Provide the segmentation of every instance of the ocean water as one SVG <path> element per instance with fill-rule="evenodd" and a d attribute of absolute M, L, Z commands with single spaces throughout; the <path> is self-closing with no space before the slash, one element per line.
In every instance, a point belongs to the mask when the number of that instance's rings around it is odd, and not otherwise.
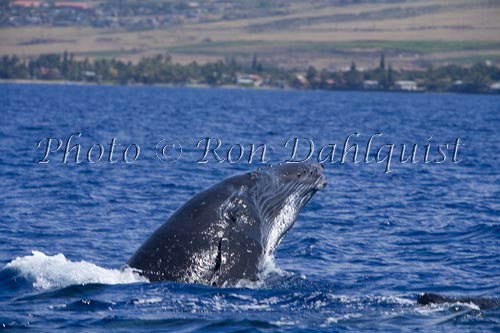
<path fill-rule="evenodd" d="M 118 331 L 286 332 L 401 331 L 411 330 L 452 332 L 496 331 L 500 326 L 500 309 L 481 310 L 475 305 L 462 303 L 420 306 L 415 303 L 419 292 L 431 292 L 455 296 L 499 297 L 500 289 L 499 152 L 500 96 L 476 95 L 274 91 L 149 87 L 0 84 L 0 328 L 16 330 L 89 332 Z M 296 159 L 306 157 L 310 141 L 314 143 L 313 161 L 324 145 L 323 156 L 336 144 L 334 162 L 324 162 L 328 186 L 313 197 L 266 266 L 261 282 L 242 282 L 236 287 L 219 288 L 170 282 L 150 283 L 123 265 L 144 240 L 192 195 L 235 173 L 249 171 L 265 164 L 283 162 L 290 158 L 294 138 L 299 139 Z M 231 161 L 218 162 L 211 152 L 203 159 L 205 140 L 211 137 L 211 148 L 220 140 L 219 156 L 225 160 L 229 150 Z M 250 145 L 266 145 L 265 163 L 260 163 L 259 156 L 249 163 L 248 154 Z M 408 153 L 416 143 L 415 163 L 400 163 L 402 144 Z M 374 135 L 368 164 L 364 162 L 367 141 Z M 347 149 L 357 143 L 359 164 L 352 161 L 355 148 Z M 389 145 L 394 144 L 391 165 L 387 166 Z M 349 136 L 344 162 L 340 162 L 344 143 Z M 110 144 L 114 138 L 114 154 L 109 162 Z M 80 144 L 68 152 L 64 163 L 64 148 Z M 240 143 L 244 147 L 242 159 L 238 161 Z M 100 143 L 104 154 L 96 164 L 99 155 Z"/>

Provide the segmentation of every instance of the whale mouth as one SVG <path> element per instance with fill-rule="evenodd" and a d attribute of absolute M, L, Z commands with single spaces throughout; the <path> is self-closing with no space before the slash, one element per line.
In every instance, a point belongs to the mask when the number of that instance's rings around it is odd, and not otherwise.
<path fill-rule="evenodd" d="M 320 190 L 324 189 L 327 185 L 327 180 L 326 178 L 322 173 L 319 178 L 315 187 L 316 190 Z"/>
<path fill-rule="evenodd" d="M 312 185 L 312 189 L 315 191 L 321 190 L 326 187 L 327 183 L 326 177 L 323 172 L 324 168 L 323 164 L 317 163 L 313 163 L 309 165 L 308 165 L 310 177 L 310 184 Z"/>

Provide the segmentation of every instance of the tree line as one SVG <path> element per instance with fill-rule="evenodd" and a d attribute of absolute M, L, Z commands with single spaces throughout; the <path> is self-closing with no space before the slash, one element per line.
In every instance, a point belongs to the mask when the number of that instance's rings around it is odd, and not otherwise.
<path fill-rule="evenodd" d="M 325 69 L 319 70 L 312 65 L 303 73 L 296 69 L 286 69 L 273 65 L 260 62 L 255 55 L 249 62 L 237 61 L 233 56 L 219 61 L 200 64 L 194 62 L 184 65 L 173 62 L 169 55 L 160 55 L 142 58 L 139 62 L 135 63 L 114 59 L 78 59 L 72 54 L 65 52 L 61 54 L 45 54 L 29 60 L 23 60 L 17 56 L 2 55 L 0 62 L 0 79 L 16 79 L 63 80 L 81 82 L 105 82 L 123 84 L 172 84 L 176 85 L 203 84 L 215 86 L 236 84 L 238 74 L 255 74 L 262 78 L 261 84 L 273 87 L 290 87 L 300 89 L 315 89 L 334 90 L 347 89 L 352 90 L 365 89 L 392 90 L 396 88 L 396 82 L 400 80 L 415 81 L 420 89 L 428 91 L 489 92 L 496 90 L 492 84 L 500 81 L 500 68 L 483 62 L 467 67 L 452 65 L 437 67 L 430 66 L 425 70 L 396 70 L 386 64 L 383 54 L 378 67 L 362 71 L 358 70 L 354 61 L 348 71 L 330 71 Z M 373 83 L 369 87 L 366 83 Z"/>

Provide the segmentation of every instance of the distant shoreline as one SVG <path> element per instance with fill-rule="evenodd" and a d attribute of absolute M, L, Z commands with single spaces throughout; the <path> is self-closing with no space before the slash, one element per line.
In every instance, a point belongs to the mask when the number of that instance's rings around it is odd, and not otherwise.
<path fill-rule="evenodd" d="M 40 80 L 18 79 L 0 79 L 0 83 L 36 84 L 66 85 L 104 86 L 127 86 L 131 87 L 140 86 L 167 87 L 177 87 L 200 88 L 215 88 L 238 89 L 272 90 L 297 90 L 299 89 L 287 88 L 282 89 L 271 87 L 244 87 L 236 85 L 213 85 L 213 86 L 206 84 L 179 84 L 179 85 L 164 83 L 142 84 L 143 83 L 123 84 L 112 82 L 97 82 L 79 81 L 57 80 Z"/>
<path fill-rule="evenodd" d="M 158 55 L 144 58 L 136 64 L 119 60 L 76 60 L 72 54 L 66 52 L 62 54 L 51 54 L 41 55 L 24 63 L 17 55 L 3 56 L 0 65 L 0 78 L 25 83 L 33 79 L 35 83 L 60 84 L 101 84 L 179 86 L 202 87 L 277 89 L 342 91 L 439 92 L 475 93 L 500 93 L 500 67 L 485 63 L 477 63 L 471 67 L 459 67 L 450 65 L 437 68 L 430 67 L 425 71 L 394 70 L 391 65 L 386 65 L 384 53 L 381 56 L 379 66 L 368 69 L 358 70 L 354 61 L 348 70 L 331 71 L 324 69 L 319 70 L 310 65 L 305 72 L 294 69 L 288 69 L 262 64 L 255 55 L 250 64 L 237 62 L 235 58 L 201 64 L 194 62 L 187 64 L 174 63 L 169 56 Z"/>
<path fill-rule="evenodd" d="M 135 87 L 159 87 L 182 88 L 195 88 L 206 89 L 210 88 L 223 89 L 230 89 L 272 91 L 272 90 L 279 91 L 302 91 L 313 90 L 311 89 L 296 89 L 288 87 L 284 88 L 278 88 L 269 86 L 249 87 L 234 85 L 219 85 L 197 84 L 185 84 L 179 85 L 164 83 L 145 84 L 139 83 L 127 84 L 123 84 L 112 82 L 89 82 L 77 81 L 55 80 L 39 80 L 17 79 L 0 79 L 0 84 L 4 83 L 27 84 L 32 84 L 34 85 L 39 84 L 77 86 L 112 86 Z"/>
<path fill-rule="evenodd" d="M 123 84 L 112 82 L 90 82 L 78 81 L 56 80 L 39 80 L 17 79 L 0 79 L 0 83 L 31 84 L 35 85 L 38 84 L 61 85 L 76 86 L 113 86 L 136 87 L 159 87 L 182 88 L 200 88 L 205 89 L 209 88 L 226 89 L 230 89 L 264 91 L 314 91 L 337 92 L 345 92 L 349 91 L 354 92 L 363 92 L 372 93 L 376 92 L 399 93 L 409 93 L 413 94 L 420 93 L 445 94 L 487 95 L 498 95 L 498 93 L 492 92 L 471 92 L 449 91 L 437 91 L 417 90 L 409 91 L 403 90 L 365 89 L 298 89 L 290 87 L 280 88 L 268 86 L 251 87 L 247 86 L 231 85 L 219 85 L 197 84 L 185 84 L 179 85 L 163 83 L 145 84 L 140 83 L 128 84 Z"/>

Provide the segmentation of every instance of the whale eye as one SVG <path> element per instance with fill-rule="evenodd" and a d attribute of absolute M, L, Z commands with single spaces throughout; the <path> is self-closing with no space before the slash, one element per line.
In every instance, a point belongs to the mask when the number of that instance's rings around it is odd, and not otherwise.
<path fill-rule="evenodd" d="M 299 179 L 301 177 L 301 173 L 298 173 L 297 176 Z"/>

